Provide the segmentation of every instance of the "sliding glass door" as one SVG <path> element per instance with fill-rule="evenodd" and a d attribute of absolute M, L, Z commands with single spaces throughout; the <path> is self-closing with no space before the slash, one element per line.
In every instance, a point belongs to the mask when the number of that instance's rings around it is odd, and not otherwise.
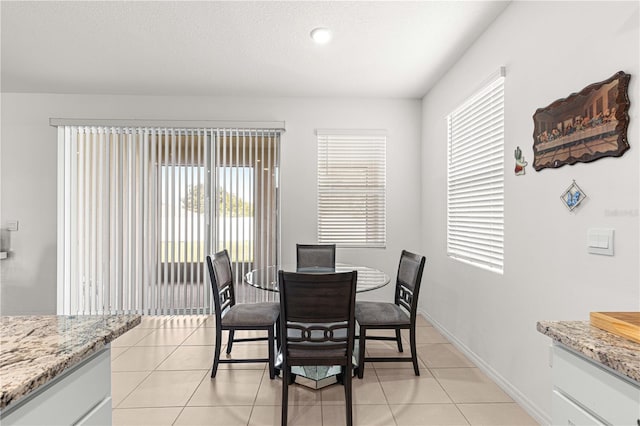
<path fill-rule="evenodd" d="M 86 314 L 116 312 L 138 312 L 148 314 L 175 314 L 208 313 L 212 307 L 210 284 L 205 262 L 205 255 L 225 248 L 230 252 L 240 301 L 266 300 L 270 295 L 246 290 L 242 277 L 251 269 L 278 263 L 279 231 L 278 202 L 279 132 L 274 130 L 139 128 L 59 126 L 59 193 L 58 312 L 62 314 Z"/>

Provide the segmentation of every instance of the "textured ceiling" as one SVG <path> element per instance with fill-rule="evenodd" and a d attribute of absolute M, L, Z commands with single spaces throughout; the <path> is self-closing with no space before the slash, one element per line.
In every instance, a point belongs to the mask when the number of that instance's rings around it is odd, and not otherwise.
<path fill-rule="evenodd" d="M 1 91 L 10 92 L 166 95 L 263 96 L 319 96 L 421 98 L 509 3 L 502 1 L 378 1 L 374 2 L 302 1 L 241 1 L 75 2 L 67 1 L 3 1 L 1 5 Z M 328 26 L 333 32 L 333 41 L 325 46 L 314 45 L 308 34 L 316 26 Z"/>

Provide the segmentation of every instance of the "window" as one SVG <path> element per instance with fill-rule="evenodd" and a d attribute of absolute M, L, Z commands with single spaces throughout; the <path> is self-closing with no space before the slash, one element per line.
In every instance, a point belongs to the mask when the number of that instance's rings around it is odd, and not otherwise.
<path fill-rule="evenodd" d="M 317 130 L 318 152 L 318 243 L 334 243 L 339 247 L 385 247 L 386 243 L 386 131 L 371 131 Z"/>
<path fill-rule="evenodd" d="M 501 68 L 499 75 L 447 117 L 448 127 L 447 243 L 447 253 L 450 257 L 501 273 L 503 269 L 504 207 L 504 69 Z"/>
<path fill-rule="evenodd" d="M 252 269 L 278 263 L 279 227 L 277 202 L 280 130 L 78 126 L 60 125 L 59 130 L 58 314 L 90 314 L 135 312 L 150 314 L 172 314 L 209 313 L 212 306 L 209 280 L 204 261 L 207 254 L 224 249 L 228 249 L 237 285 L 242 284 L 244 275 Z M 265 293 L 238 288 L 236 296 L 241 303 Z"/>

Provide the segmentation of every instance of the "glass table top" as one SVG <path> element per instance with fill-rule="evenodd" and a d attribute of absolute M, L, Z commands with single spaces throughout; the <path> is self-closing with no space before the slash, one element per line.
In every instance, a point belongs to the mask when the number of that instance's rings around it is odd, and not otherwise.
<path fill-rule="evenodd" d="M 390 282 L 390 278 L 386 273 L 370 267 L 345 264 L 336 264 L 335 268 L 316 267 L 306 268 L 296 268 L 296 265 L 283 265 L 279 267 L 273 266 L 252 270 L 245 275 L 245 282 L 252 286 L 265 290 L 278 292 L 278 270 L 282 270 L 286 272 L 314 273 L 320 274 L 329 273 L 349 272 L 355 270 L 357 271 L 357 292 L 364 292 L 380 288 L 384 286 Z"/>

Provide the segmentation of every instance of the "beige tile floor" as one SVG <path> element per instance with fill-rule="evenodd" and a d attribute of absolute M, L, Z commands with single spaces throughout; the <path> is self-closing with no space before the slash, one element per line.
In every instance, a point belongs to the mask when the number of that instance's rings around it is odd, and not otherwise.
<path fill-rule="evenodd" d="M 222 364 L 215 379 L 210 378 L 215 328 L 212 316 L 173 316 L 169 317 L 144 317 L 141 325 L 112 342 L 112 371 L 113 425 L 280 425 L 281 379 L 270 380 L 265 364 Z M 416 330 L 421 376 L 414 376 L 411 363 L 367 363 L 364 379 L 354 378 L 353 399 L 354 423 L 358 425 L 533 425 L 538 424 L 506 394 L 421 317 Z M 345 423 L 343 386 L 335 385 L 317 391 L 295 384 L 289 390 L 289 425 L 341 425 Z M 262 357 L 265 350 L 263 344 L 239 343 L 234 346 L 232 355 L 238 357 Z M 387 342 L 375 341 L 367 344 L 367 351 L 372 356 L 395 352 L 396 348 Z"/>

